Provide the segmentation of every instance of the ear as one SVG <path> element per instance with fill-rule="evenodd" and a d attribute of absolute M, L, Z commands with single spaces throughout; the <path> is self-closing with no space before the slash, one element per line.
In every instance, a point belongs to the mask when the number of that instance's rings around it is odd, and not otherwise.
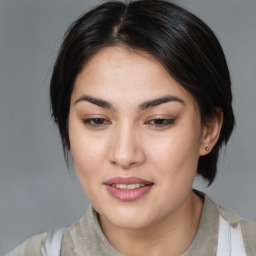
<path fill-rule="evenodd" d="M 223 121 L 223 113 L 222 109 L 218 108 L 216 111 L 216 114 L 209 120 L 204 125 L 202 129 L 202 134 L 200 148 L 199 155 L 201 156 L 206 155 L 210 152 L 217 142 L 219 137 Z"/>

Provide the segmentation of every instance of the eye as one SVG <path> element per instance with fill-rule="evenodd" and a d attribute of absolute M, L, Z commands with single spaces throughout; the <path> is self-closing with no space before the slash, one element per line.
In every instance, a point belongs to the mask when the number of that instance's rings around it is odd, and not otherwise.
<path fill-rule="evenodd" d="M 155 119 L 153 119 L 146 122 L 146 124 L 147 124 L 157 127 L 164 127 L 169 126 L 173 124 L 174 124 L 175 120 L 175 119 L 158 118 L 157 118 Z"/>
<path fill-rule="evenodd" d="M 110 121 L 107 120 L 103 118 L 87 118 L 89 119 L 84 119 L 82 120 L 84 124 L 94 128 L 104 128 L 104 126 L 110 124 Z"/>

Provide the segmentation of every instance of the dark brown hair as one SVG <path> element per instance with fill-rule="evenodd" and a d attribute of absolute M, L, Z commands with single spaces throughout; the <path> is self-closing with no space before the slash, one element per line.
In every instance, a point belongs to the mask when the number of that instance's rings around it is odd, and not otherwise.
<path fill-rule="evenodd" d="M 129 48 L 143 50 L 155 57 L 166 69 L 172 77 L 194 96 L 200 108 L 202 124 L 215 115 L 218 108 L 223 109 L 223 124 L 218 141 L 210 153 L 199 158 L 197 173 L 207 180 L 211 184 L 216 176 L 218 155 L 220 147 L 227 142 L 232 132 L 235 121 L 232 106 L 232 99 L 230 75 L 221 45 L 212 31 L 207 25 L 194 15 L 182 8 L 167 1 L 155 0 L 140 0 L 127 3 L 116 1 L 111 1 L 103 4 L 83 15 L 71 25 L 66 33 L 53 70 L 50 87 L 52 115 L 59 129 L 66 157 L 70 149 L 68 129 L 68 119 L 71 95 L 75 79 L 87 61 L 91 57 L 104 47 L 122 45 Z"/>

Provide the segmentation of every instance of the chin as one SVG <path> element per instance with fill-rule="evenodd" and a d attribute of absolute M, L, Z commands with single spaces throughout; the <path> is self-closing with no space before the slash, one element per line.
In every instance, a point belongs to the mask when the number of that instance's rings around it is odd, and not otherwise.
<path fill-rule="evenodd" d="M 153 223 L 156 218 L 154 218 L 152 212 L 148 214 L 147 213 L 146 209 L 142 210 L 137 208 L 131 209 L 123 208 L 121 209 L 116 209 L 115 212 L 111 211 L 112 212 L 106 212 L 102 214 L 100 214 L 103 219 L 114 226 L 118 228 L 123 229 L 138 230 L 146 228 L 153 224 Z"/>
<path fill-rule="evenodd" d="M 127 220 L 120 219 L 122 220 L 116 219 L 111 219 L 109 220 L 108 220 L 111 224 L 120 229 L 133 230 L 141 230 L 146 228 L 149 227 L 151 223 L 145 220 L 125 219 Z"/>

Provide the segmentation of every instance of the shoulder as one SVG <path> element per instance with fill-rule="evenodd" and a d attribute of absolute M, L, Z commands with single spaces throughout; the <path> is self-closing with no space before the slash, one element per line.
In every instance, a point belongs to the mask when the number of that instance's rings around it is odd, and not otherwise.
<path fill-rule="evenodd" d="M 91 252 L 97 252 L 101 255 L 97 247 L 99 246 L 100 240 L 98 236 L 99 229 L 100 229 L 97 217 L 97 213 L 94 210 L 90 204 L 85 214 L 79 220 L 68 227 L 62 241 L 61 255 L 73 255 L 74 251 L 76 251 L 78 255 L 86 255 Z"/>
<path fill-rule="evenodd" d="M 243 218 L 239 216 L 233 212 L 221 206 L 217 206 L 221 215 L 232 225 L 235 226 L 239 224 L 240 224 L 243 238 L 245 247 L 248 254 L 249 255 L 253 255 L 253 252 L 255 255 L 256 249 L 256 222 L 250 221 Z"/>
<path fill-rule="evenodd" d="M 81 218 L 80 220 L 73 224 L 67 229 L 62 241 L 61 255 L 66 256 L 76 255 L 77 256 L 100 256 L 105 255 L 118 256 L 122 256 L 109 242 L 105 236 L 100 226 L 98 219 L 98 214 L 93 208 L 91 204 L 90 204 L 85 214 Z"/>
<path fill-rule="evenodd" d="M 249 252 L 254 253 L 256 252 L 256 223 L 254 222 L 242 219 L 241 221 L 241 225 L 245 247 L 248 248 L 248 253 L 250 256 Z"/>
<path fill-rule="evenodd" d="M 46 239 L 47 233 L 43 233 L 43 234 L 36 235 L 30 238 L 23 243 L 17 247 L 12 251 L 8 254 L 4 255 L 7 256 L 41 256 L 41 244 L 44 243 L 45 239 Z"/>
<path fill-rule="evenodd" d="M 196 193 L 200 195 L 204 200 L 205 204 L 204 205 L 204 210 L 203 210 L 207 216 L 207 220 L 211 220 L 212 222 L 214 218 L 216 223 L 217 220 L 217 224 L 219 227 L 219 218 L 220 216 L 226 220 L 231 226 L 235 228 L 239 225 L 241 230 L 243 242 L 247 253 L 247 255 L 256 255 L 256 223 L 245 219 L 241 217 L 232 211 L 221 206 L 217 204 L 208 197 L 208 196 L 201 192 L 196 191 Z M 215 214 L 212 213 L 214 212 Z"/>

